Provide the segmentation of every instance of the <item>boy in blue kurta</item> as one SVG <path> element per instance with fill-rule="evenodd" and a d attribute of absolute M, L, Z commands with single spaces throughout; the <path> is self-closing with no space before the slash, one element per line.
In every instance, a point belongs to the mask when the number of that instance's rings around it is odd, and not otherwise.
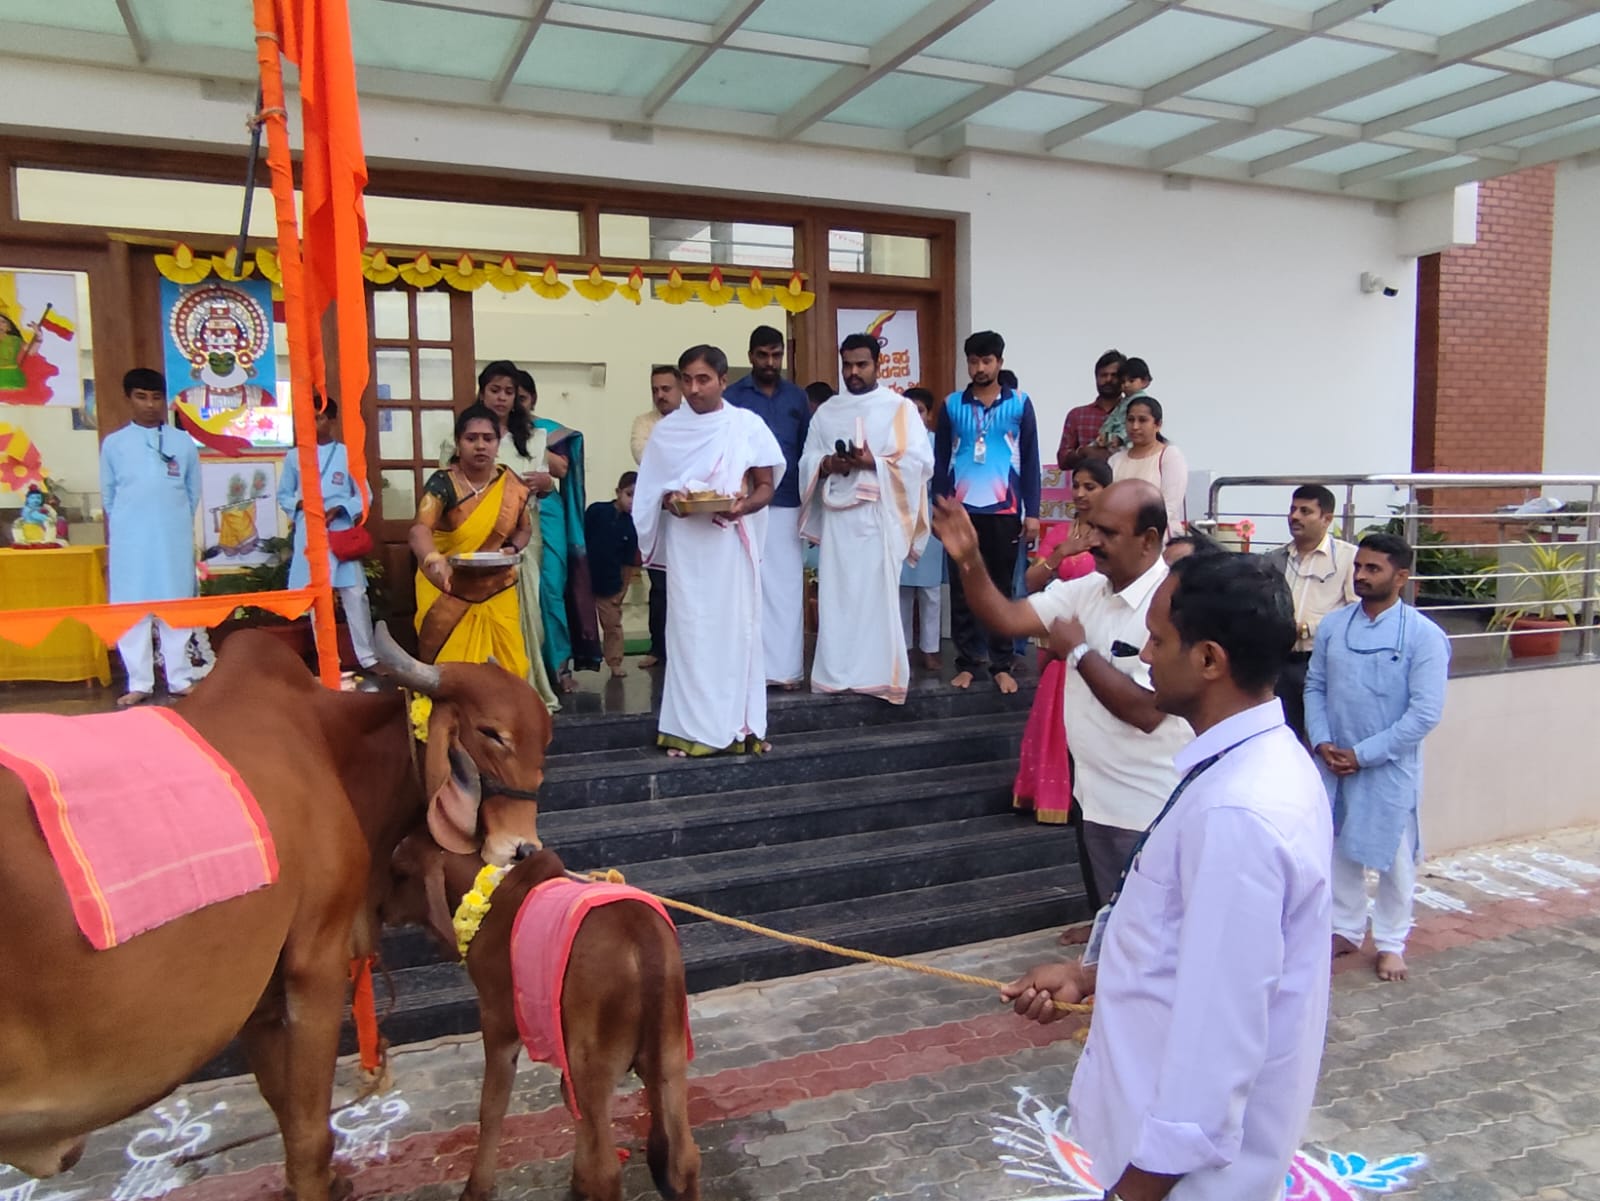
<path fill-rule="evenodd" d="M 196 586 L 194 520 L 200 497 L 199 459 L 192 438 L 168 425 L 166 381 L 158 371 L 140 368 L 127 372 L 123 384 L 133 422 L 107 436 L 101 445 L 100 476 L 109 551 L 109 598 L 112 603 L 166 600 L 193 597 Z M 192 633 L 152 616 L 139 620 L 117 642 L 128 677 L 128 691 L 116 701 L 120 708 L 148 701 L 154 690 L 153 632 L 159 636 L 168 692 L 175 696 L 185 696 L 194 682 L 186 646 Z"/>
<path fill-rule="evenodd" d="M 1441 719 L 1450 655 L 1449 641 L 1436 624 L 1400 599 L 1414 559 L 1412 548 L 1395 535 L 1377 534 L 1363 539 L 1356 555 L 1353 588 L 1360 601 L 1325 617 L 1317 629 L 1305 692 L 1306 730 L 1334 807 L 1333 904 L 1334 955 L 1353 953 L 1364 941 L 1368 922 L 1367 867 L 1380 873 L 1372 924 L 1380 980 L 1405 979 L 1404 945 L 1411 928 L 1416 866 L 1421 854 L 1418 819 L 1421 779 L 1421 742 Z"/>
<path fill-rule="evenodd" d="M 316 417 L 317 455 L 327 527 L 330 532 L 353 528 L 364 514 L 365 500 L 350 474 L 346 447 L 337 440 L 339 427 L 337 402 L 328 397 Z M 330 550 L 329 561 L 332 584 L 339 596 L 357 661 L 362 668 L 372 668 L 378 660 L 373 645 L 373 630 L 363 562 L 338 560 Z M 290 589 L 308 588 L 310 579 L 298 454 L 292 450 L 287 456 L 276 499 L 294 526 L 293 557 L 290 568 L 289 585 Z"/>

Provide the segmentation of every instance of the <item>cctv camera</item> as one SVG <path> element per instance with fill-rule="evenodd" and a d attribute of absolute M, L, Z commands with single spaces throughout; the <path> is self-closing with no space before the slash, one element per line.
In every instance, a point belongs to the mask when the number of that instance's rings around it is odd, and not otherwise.
<path fill-rule="evenodd" d="M 1380 291 L 1385 297 L 1392 298 L 1399 294 L 1399 290 L 1383 278 L 1372 272 L 1364 272 L 1359 278 L 1360 289 L 1363 293 L 1370 294 Z"/>
<path fill-rule="evenodd" d="M 1391 285 L 1387 285 L 1382 288 L 1382 295 L 1388 298 L 1393 298 L 1399 295 L 1399 289 Z"/>

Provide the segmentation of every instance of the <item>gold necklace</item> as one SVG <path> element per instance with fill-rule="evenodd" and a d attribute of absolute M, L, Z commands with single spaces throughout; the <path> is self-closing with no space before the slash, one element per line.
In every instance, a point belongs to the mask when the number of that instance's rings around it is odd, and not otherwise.
<path fill-rule="evenodd" d="M 478 487 L 474 487 L 464 471 L 459 472 L 462 483 L 471 490 L 468 496 L 462 498 L 457 502 L 462 503 L 466 500 L 473 499 L 482 494 L 493 482 L 496 477 L 493 472 L 483 485 Z"/>

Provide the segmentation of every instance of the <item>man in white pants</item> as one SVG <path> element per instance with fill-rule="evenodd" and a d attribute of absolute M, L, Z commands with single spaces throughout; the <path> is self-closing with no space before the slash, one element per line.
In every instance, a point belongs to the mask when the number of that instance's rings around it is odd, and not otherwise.
<path fill-rule="evenodd" d="M 785 457 L 785 467 L 768 510 L 761 574 L 763 649 L 767 683 L 791 690 L 800 687 L 804 679 L 804 573 L 799 522 L 799 463 L 812 416 L 805 391 L 782 376 L 785 350 L 784 335 L 774 327 L 760 326 L 751 333 L 749 347 L 750 374 L 727 387 L 723 397 L 728 403 L 759 415 L 776 439 Z"/>
<path fill-rule="evenodd" d="M 124 376 L 124 390 L 132 416 L 131 423 L 107 436 L 101 446 L 100 475 L 109 549 L 109 598 L 112 603 L 170 600 L 194 596 L 196 587 L 194 519 L 200 498 L 199 458 L 192 438 L 168 425 L 166 382 L 160 372 L 138 367 Z M 175 696 L 186 695 L 194 681 L 187 649 L 192 630 L 173 627 L 153 616 L 140 619 L 117 642 L 128 677 L 128 690 L 116 703 L 122 708 L 146 702 L 154 692 L 153 631 L 160 639 L 168 692 Z"/>
<path fill-rule="evenodd" d="M 1413 563 L 1413 549 L 1396 535 L 1376 534 L 1363 539 L 1355 556 L 1353 588 L 1360 601 L 1328 615 L 1318 626 L 1305 689 L 1306 729 L 1333 806 L 1336 841 L 1333 857 L 1333 955 L 1355 953 L 1365 938 L 1368 921 L 1367 868 L 1379 871 L 1379 885 L 1372 920 L 1378 978 L 1387 981 L 1406 979 L 1404 946 L 1411 927 L 1417 861 L 1420 851 L 1418 818 L 1421 778 L 1421 741 L 1441 720 L 1451 647 L 1440 627 L 1400 599 Z"/>

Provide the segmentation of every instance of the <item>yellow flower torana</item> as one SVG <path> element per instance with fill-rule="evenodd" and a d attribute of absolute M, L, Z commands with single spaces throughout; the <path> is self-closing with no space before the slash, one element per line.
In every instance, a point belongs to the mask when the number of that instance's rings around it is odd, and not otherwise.
<path fill-rule="evenodd" d="M 478 872 L 472 889 L 465 894 L 454 915 L 452 923 L 460 956 L 464 960 L 470 946 L 490 908 L 493 893 L 509 869 L 505 867 L 486 866 Z"/>

